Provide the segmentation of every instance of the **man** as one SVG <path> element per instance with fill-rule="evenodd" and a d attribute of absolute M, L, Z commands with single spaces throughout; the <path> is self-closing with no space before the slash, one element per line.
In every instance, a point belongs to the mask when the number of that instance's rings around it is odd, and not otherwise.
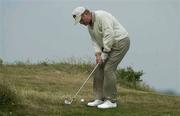
<path fill-rule="evenodd" d="M 96 63 L 99 63 L 99 66 L 96 71 L 95 74 L 93 82 L 93 91 L 95 99 L 93 102 L 90 102 L 86 105 L 91 106 L 97 106 L 97 108 L 105 109 L 109 108 L 113 108 L 117 107 L 117 102 L 116 98 L 117 94 L 116 83 L 116 77 L 115 72 L 119 63 L 120 63 L 123 58 L 127 52 L 129 48 L 130 42 L 128 35 L 128 33 L 124 28 L 118 21 L 116 18 L 109 13 L 105 11 L 100 10 L 96 11 L 93 12 L 83 7 L 78 7 L 73 10 L 72 14 L 74 19 L 75 19 L 75 24 L 79 23 L 88 27 L 88 28 L 94 48 L 95 49 Z"/>

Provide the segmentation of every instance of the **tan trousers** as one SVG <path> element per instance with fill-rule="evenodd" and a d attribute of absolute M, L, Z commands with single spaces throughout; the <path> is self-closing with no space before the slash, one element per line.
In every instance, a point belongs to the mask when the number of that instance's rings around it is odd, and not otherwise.
<path fill-rule="evenodd" d="M 101 64 L 97 69 L 94 74 L 93 87 L 93 91 L 95 99 L 107 100 L 106 99 L 113 101 L 111 102 L 116 102 L 117 91 L 116 84 L 116 77 L 115 72 L 119 63 L 120 63 L 127 52 L 129 48 L 130 44 L 129 36 L 113 44 L 113 46 L 108 58 L 105 63 Z"/>

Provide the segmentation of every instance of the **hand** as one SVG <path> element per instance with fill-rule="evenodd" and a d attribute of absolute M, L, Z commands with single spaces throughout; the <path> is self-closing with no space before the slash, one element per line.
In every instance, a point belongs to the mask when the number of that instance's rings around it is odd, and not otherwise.
<path fill-rule="evenodd" d="M 99 52 L 95 54 L 96 58 L 96 64 L 99 64 L 97 63 L 102 64 L 101 52 Z"/>
<path fill-rule="evenodd" d="M 105 62 L 107 59 L 109 55 L 108 53 L 102 52 L 101 56 L 102 62 Z"/>

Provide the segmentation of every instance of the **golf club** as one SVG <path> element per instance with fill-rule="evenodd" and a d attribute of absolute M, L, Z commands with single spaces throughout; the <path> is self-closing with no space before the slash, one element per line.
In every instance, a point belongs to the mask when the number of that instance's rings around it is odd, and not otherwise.
<path fill-rule="evenodd" d="M 100 63 L 96 64 L 95 68 L 94 68 L 90 74 L 82 85 L 76 93 L 72 98 L 73 99 L 69 100 L 65 99 L 64 103 L 68 105 L 72 104 L 73 101 L 81 90 L 89 79 L 94 72 L 97 68 L 99 64 Z"/>

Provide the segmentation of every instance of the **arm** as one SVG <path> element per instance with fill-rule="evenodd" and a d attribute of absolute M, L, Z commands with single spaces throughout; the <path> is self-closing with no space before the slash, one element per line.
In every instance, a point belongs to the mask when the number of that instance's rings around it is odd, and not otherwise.
<path fill-rule="evenodd" d="M 91 37 L 92 41 L 95 51 L 96 61 L 97 65 L 99 62 L 101 65 L 102 61 L 101 54 L 102 54 L 102 50 L 101 49 L 95 41 L 93 37 L 92 39 Z"/>
<path fill-rule="evenodd" d="M 107 17 L 103 17 L 102 20 L 102 28 L 103 38 L 104 50 L 102 51 L 106 52 L 110 52 L 114 41 L 113 34 L 114 36 L 113 27 L 113 23 L 111 19 L 112 18 Z"/>
<path fill-rule="evenodd" d="M 94 46 L 95 53 L 103 52 L 101 50 L 101 47 L 97 44 L 95 38 L 94 40 L 94 36 L 90 29 L 89 28 L 89 33 L 91 37 L 93 48 Z"/>
<path fill-rule="evenodd" d="M 95 50 L 96 62 L 96 63 L 100 63 L 101 65 L 102 61 L 101 56 L 102 51 L 100 46 L 97 44 L 91 31 L 89 29 L 89 31 L 91 38 L 93 46 Z"/>

